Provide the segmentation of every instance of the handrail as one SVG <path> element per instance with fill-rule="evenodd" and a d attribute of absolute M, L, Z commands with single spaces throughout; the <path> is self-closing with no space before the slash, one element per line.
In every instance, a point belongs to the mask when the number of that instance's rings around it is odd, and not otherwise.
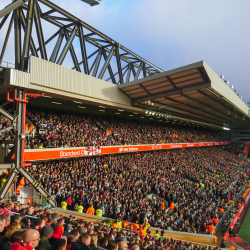
<path fill-rule="evenodd" d="M 214 232 L 215 230 L 215 234 L 217 232 L 219 228 L 222 224 L 230 212 L 233 208 L 233 204 L 231 204 L 228 208 L 226 212 L 223 215 L 218 223 L 216 224 L 215 228 Z M 245 188 L 242 188 L 238 195 L 234 200 L 234 204 L 236 204 L 239 199 L 242 195 L 245 190 Z"/>

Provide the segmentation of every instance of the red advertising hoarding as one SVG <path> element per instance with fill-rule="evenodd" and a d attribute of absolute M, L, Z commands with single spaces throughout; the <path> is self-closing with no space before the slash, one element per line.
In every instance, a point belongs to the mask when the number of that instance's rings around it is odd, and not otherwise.
<path fill-rule="evenodd" d="M 169 144 L 143 145 L 121 146 L 110 146 L 91 148 L 80 147 L 76 148 L 59 148 L 47 149 L 49 148 L 43 149 L 26 149 L 24 155 L 25 161 L 35 161 L 42 160 L 59 159 L 77 157 L 81 157 L 93 155 L 100 155 L 109 154 L 124 153 L 135 152 L 146 151 L 166 149 L 183 148 L 195 147 L 210 146 L 230 144 L 230 142 L 214 142 L 212 143 L 189 143 Z"/>

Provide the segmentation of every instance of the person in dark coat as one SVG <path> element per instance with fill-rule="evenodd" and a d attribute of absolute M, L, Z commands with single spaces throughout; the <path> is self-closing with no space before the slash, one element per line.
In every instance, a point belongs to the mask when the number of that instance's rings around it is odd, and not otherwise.
<path fill-rule="evenodd" d="M 89 234 L 88 233 L 84 233 L 80 235 L 80 238 L 79 242 L 76 242 L 72 243 L 70 250 L 92 250 L 89 247 L 89 246 L 91 242 L 91 238 Z"/>
<path fill-rule="evenodd" d="M 47 225 L 43 227 L 40 233 L 40 238 L 41 238 L 38 245 L 35 249 L 36 250 L 52 250 L 52 246 L 50 245 L 49 240 L 50 239 L 52 238 L 53 228 L 51 226 Z"/>

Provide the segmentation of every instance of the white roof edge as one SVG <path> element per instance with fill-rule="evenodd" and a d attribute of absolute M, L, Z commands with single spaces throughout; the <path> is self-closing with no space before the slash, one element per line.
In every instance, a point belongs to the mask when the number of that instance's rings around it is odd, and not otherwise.
<path fill-rule="evenodd" d="M 230 103 L 237 109 L 246 116 L 248 116 L 249 110 L 248 106 L 242 101 L 230 87 L 230 86 L 225 83 L 210 67 L 204 62 L 204 67 L 211 81 L 211 90 L 213 90 L 220 96 L 225 100 Z"/>

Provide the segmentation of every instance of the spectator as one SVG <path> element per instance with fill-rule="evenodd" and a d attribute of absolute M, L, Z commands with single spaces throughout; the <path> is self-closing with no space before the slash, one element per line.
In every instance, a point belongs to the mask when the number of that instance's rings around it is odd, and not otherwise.
<path fill-rule="evenodd" d="M 80 235 L 80 238 L 79 243 L 77 242 L 72 243 L 70 250 L 92 250 L 89 247 L 89 246 L 91 242 L 91 238 L 89 234 L 85 233 L 84 233 Z"/>
<path fill-rule="evenodd" d="M 11 236 L 10 242 L 9 240 L 7 243 L 6 242 L 3 248 L 3 250 L 10 250 L 11 247 L 13 243 L 18 242 L 22 242 L 22 238 L 24 233 L 25 232 L 18 231 L 14 232 Z"/>
<path fill-rule="evenodd" d="M 8 241 L 10 241 L 12 234 L 17 231 L 21 231 L 21 224 L 19 223 L 13 223 L 9 225 L 7 230 L 4 236 L 4 240 L 7 242 Z"/>
<path fill-rule="evenodd" d="M 66 250 L 70 250 L 72 243 L 76 242 L 76 240 L 75 235 L 69 235 L 67 239 L 67 245 Z"/>
<path fill-rule="evenodd" d="M 96 234 L 91 234 L 91 242 L 89 246 L 90 249 L 93 250 L 97 250 L 98 235 Z"/>
<path fill-rule="evenodd" d="M 66 239 L 58 239 L 55 244 L 55 249 L 58 250 L 66 250 L 67 243 Z"/>
<path fill-rule="evenodd" d="M 52 246 L 50 245 L 49 241 L 52 237 L 53 232 L 53 228 L 51 226 L 47 225 L 45 226 L 41 229 L 41 234 L 40 232 L 41 237 L 40 241 L 38 245 L 35 249 L 36 250 L 52 250 Z"/>
<path fill-rule="evenodd" d="M 110 240 L 107 246 L 107 250 L 118 250 L 118 245 L 116 241 L 112 240 Z"/>
<path fill-rule="evenodd" d="M 4 213 L 1 217 L 4 219 L 5 223 L 4 228 L 0 234 L 2 236 L 4 236 L 8 229 L 8 227 L 10 223 L 10 215 L 6 213 Z"/>
<path fill-rule="evenodd" d="M 11 247 L 10 250 L 32 250 L 36 247 L 38 246 L 40 239 L 40 235 L 38 230 L 30 229 L 26 231 L 25 232 L 23 235 L 23 241 L 21 242 L 14 242 Z"/>
<path fill-rule="evenodd" d="M 0 244 L 1 246 L 5 243 L 4 242 L 1 232 L 2 233 L 5 227 L 5 223 L 6 223 L 5 219 L 2 215 L 0 218 Z"/>

